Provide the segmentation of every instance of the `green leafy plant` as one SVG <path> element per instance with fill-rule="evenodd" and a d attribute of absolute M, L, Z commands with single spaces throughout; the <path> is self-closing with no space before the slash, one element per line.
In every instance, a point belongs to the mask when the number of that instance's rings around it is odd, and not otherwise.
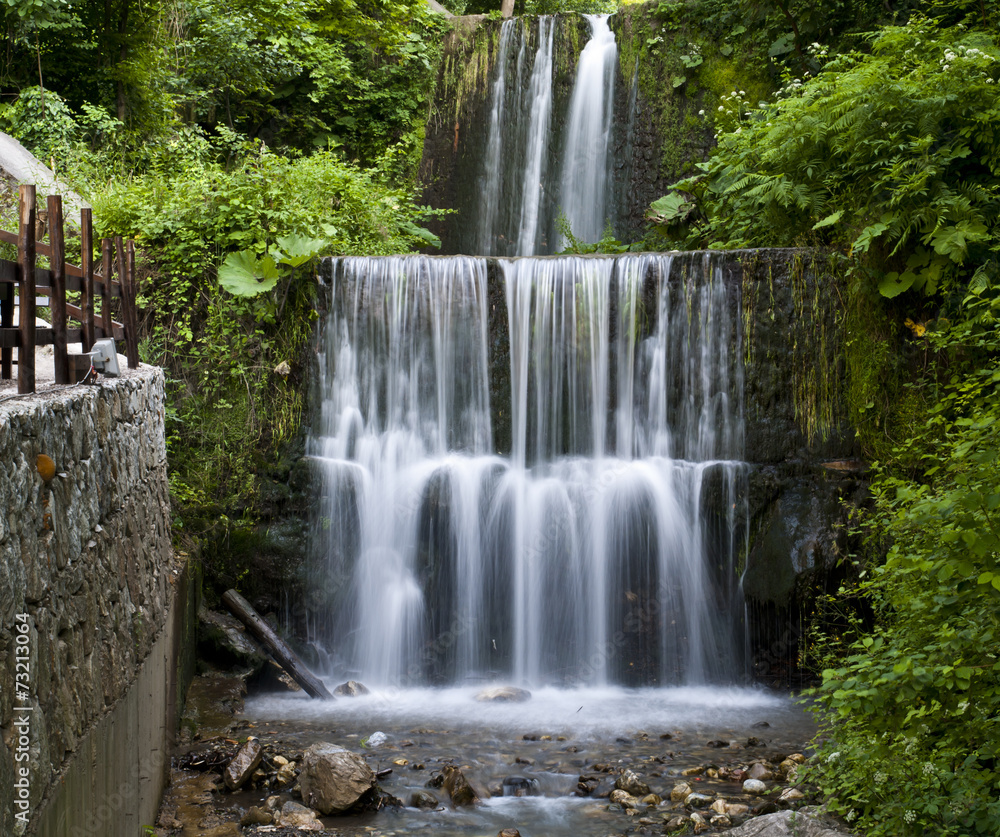
<path fill-rule="evenodd" d="M 286 273 L 310 262 L 330 247 L 326 239 L 316 239 L 295 235 L 278 237 L 270 252 L 259 258 L 250 249 L 229 253 L 217 272 L 220 285 L 235 296 L 253 297 L 271 290 L 276 286 L 284 268 Z"/>
<path fill-rule="evenodd" d="M 926 340 L 934 360 L 912 386 L 928 389 L 934 401 L 918 431 L 906 440 L 896 459 L 914 464 L 909 474 L 878 465 L 873 484 L 874 510 L 861 519 L 874 553 L 887 552 L 885 563 L 865 568 L 857 585 L 838 594 L 867 602 L 874 610 L 874 628 L 855 623 L 852 642 L 826 637 L 820 645 L 828 653 L 821 686 L 814 692 L 826 730 L 811 776 L 830 796 L 832 806 L 875 837 L 915 834 L 995 835 L 1000 806 L 996 793 L 1000 778 L 1000 661 L 997 650 L 1000 633 L 1000 340 L 1000 273 L 995 259 L 982 264 L 954 316 L 925 325 L 911 323 L 912 332 Z"/>
<path fill-rule="evenodd" d="M 971 268 L 1000 246 L 1000 203 L 995 186 L 1000 166 L 1000 147 L 992 127 L 1000 117 L 996 83 L 1000 75 L 1000 52 L 987 34 L 962 28 L 941 29 L 927 19 L 915 18 L 905 26 L 885 28 L 873 41 L 871 55 L 847 54 L 830 61 L 816 78 L 789 77 L 776 102 L 756 109 L 741 102 L 721 107 L 719 147 L 698 173 L 672 187 L 697 205 L 701 222 L 680 233 L 688 246 L 730 247 L 808 245 L 836 245 L 884 271 L 878 287 L 889 298 L 911 289 L 929 293 L 968 274 Z"/>

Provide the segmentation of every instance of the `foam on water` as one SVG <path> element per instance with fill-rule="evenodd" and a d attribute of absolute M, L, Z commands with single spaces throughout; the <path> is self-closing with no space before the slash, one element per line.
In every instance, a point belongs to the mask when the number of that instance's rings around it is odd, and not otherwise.
<path fill-rule="evenodd" d="M 551 735 L 570 733 L 577 738 L 607 739 L 641 730 L 658 733 L 667 730 L 715 730 L 748 728 L 764 719 L 771 723 L 801 723 L 801 709 L 790 698 L 760 689 L 728 687 L 691 687 L 628 689 L 613 687 L 566 689 L 547 687 L 533 690 L 529 702 L 480 702 L 475 699 L 483 686 L 443 688 L 374 689 L 366 696 L 329 702 L 310 699 L 304 695 L 258 696 L 247 701 L 248 717 L 283 720 L 324 721 L 343 727 L 372 731 L 385 727 L 406 728 L 413 725 L 439 727 L 455 731 L 489 730 L 492 736 L 513 736 L 540 729 Z M 328 679 L 330 689 L 338 684 Z"/>

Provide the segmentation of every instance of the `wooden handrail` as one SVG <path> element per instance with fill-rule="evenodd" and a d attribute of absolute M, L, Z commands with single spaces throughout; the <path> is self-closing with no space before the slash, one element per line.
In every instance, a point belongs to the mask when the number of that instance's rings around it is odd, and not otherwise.
<path fill-rule="evenodd" d="M 88 207 L 81 211 L 80 239 L 81 251 L 80 266 L 67 263 L 65 249 L 65 232 L 61 195 L 48 196 L 49 243 L 35 241 L 36 191 L 33 185 L 22 185 L 19 191 L 19 232 L 0 231 L 0 242 L 15 244 L 19 250 L 17 262 L 0 259 L 0 378 L 11 379 L 13 372 L 13 349 L 18 349 L 18 393 L 30 393 L 35 391 L 35 346 L 53 344 L 56 383 L 73 383 L 68 343 L 80 341 L 85 353 L 91 349 L 95 340 L 108 337 L 125 341 L 129 369 L 139 366 L 136 303 L 135 250 L 133 241 L 124 242 L 122 238 L 102 239 L 100 273 L 94 270 L 92 213 Z M 51 326 L 36 326 L 36 298 L 39 293 L 50 296 Z M 122 323 L 113 320 L 111 304 L 114 297 L 121 298 Z M 66 302 L 67 291 L 80 293 L 80 306 Z M 49 269 L 38 268 L 35 263 L 38 256 L 48 257 Z M 99 320 L 95 315 L 94 295 L 101 298 L 101 314 Z M 14 325 L 15 295 L 18 299 L 19 323 Z M 69 317 L 81 322 L 80 327 L 69 327 Z"/>

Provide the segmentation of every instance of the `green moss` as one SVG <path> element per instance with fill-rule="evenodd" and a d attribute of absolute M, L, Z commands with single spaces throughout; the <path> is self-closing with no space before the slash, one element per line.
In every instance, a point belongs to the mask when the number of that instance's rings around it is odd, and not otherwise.
<path fill-rule="evenodd" d="M 723 56 L 717 52 L 713 53 L 713 47 L 705 46 L 707 53 L 703 64 L 698 67 L 694 83 L 708 94 L 703 101 L 706 111 L 712 112 L 718 105 L 722 98 L 735 90 L 745 91 L 745 101 L 754 105 L 773 96 L 774 88 L 766 72 L 752 64 L 743 63 L 736 58 Z"/>
<path fill-rule="evenodd" d="M 902 347 L 901 320 L 890 304 L 874 290 L 874 284 L 857 272 L 849 284 L 845 329 L 844 358 L 847 370 L 847 402 L 848 416 L 866 456 L 873 461 L 890 462 L 898 455 L 901 441 L 915 436 L 916 425 L 925 419 L 928 406 L 919 389 L 904 385 L 910 377 Z"/>
<path fill-rule="evenodd" d="M 752 251 L 740 258 L 743 269 L 743 298 L 744 360 L 746 368 L 781 369 L 782 386 L 789 386 L 795 421 L 809 446 L 824 442 L 843 428 L 847 413 L 846 402 L 842 392 L 844 373 L 844 312 L 839 289 L 842 283 L 837 270 L 838 264 L 818 252 L 802 251 L 792 254 L 787 276 L 787 291 L 775 286 L 786 278 L 774 275 L 773 256 L 766 251 Z M 780 322 L 786 331 L 782 339 L 774 340 L 774 322 Z M 766 356 L 758 357 L 761 336 L 766 347 Z"/>
<path fill-rule="evenodd" d="M 452 30 L 447 36 L 443 50 L 443 57 L 434 94 L 429 97 L 432 110 L 428 118 L 454 120 L 473 98 L 482 94 L 489 82 L 490 73 L 496 60 L 499 45 L 500 27 L 499 22 L 484 20 L 469 32 L 466 28 Z M 437 110 L 443 104 L 447 105 L 445 111 Z"/>
<path fill-rule="evenodd" d="M 706 145 L 711 144 L 711 117 L 723 97 L 735 90 L 745 91 L 748 102 L 755 103 L 770 96 L 773 90 L 769 76 L 766 52 L 762 57 L 754 54 L 755 47 L 726 46 L 700 16 L 698 4 L 676 3 L 668 8 L 662 3 L 625 7 L 612 20 L 619 48 L 619 61 L 622 74 L 629 84 L 637 83 L 639 95 L 647 105 L 654 129 L 661 139 L 660 176 L 674 180 L 688 173 L 693 161 L 703 156 Z M 729 57 L 722 54 L 723 47 L 732 52 Z"/>

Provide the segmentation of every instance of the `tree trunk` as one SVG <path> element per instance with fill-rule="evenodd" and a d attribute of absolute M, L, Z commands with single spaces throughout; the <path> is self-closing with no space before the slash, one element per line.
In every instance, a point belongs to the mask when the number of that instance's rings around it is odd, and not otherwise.
<path fill-rule="evenodd" d="M 274 632 L 247 601 L 237 591 L 230 589 L 223 594 L 222 601 L 236 617 L 240 619 L 288 674 L 296 680 L 311 697 L 334 699 L 322 682 L 309 671 L 299 658 Z"/>
<path fill-rule="evenodd" d="M 504 18 L 508 18 L 512 17 L 514 8 L 514 0 L 502 0 L 501 11 L 501 16 Z"/>

